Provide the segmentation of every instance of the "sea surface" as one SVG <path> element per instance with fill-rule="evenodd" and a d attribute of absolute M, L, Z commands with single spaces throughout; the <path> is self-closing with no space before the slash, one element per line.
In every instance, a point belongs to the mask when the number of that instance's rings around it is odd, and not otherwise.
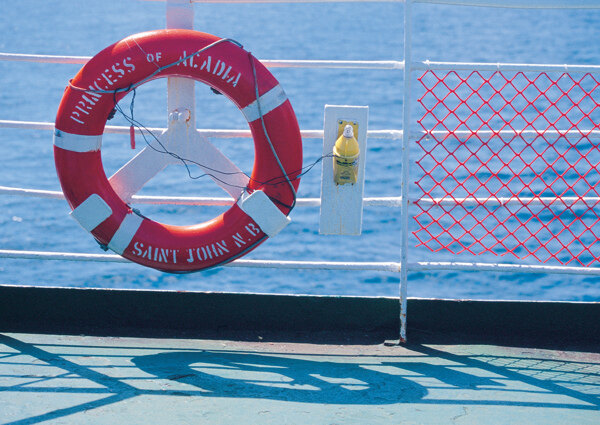
<path fill-rule="evenodd" d="M 384 3 L 359 4 L 195 4 L 195 29 L 237 40 L 260 59 L 403 60 L 404 4 Z M 414 6 L 413 60 L 537 63 L 600 64 L 600 10 L 528 10 L 418 5 Z M 394 273 L 343 271 L 305 271 L 222 267 L 183 276 L 163 273 L 134 264 L 43 261 L 0 259 L 1 283 L 13 284 L 115 288 L 389 296 L 398 295 L 399 275 Z M 130 34 L 165 27 L 165 3 L 133 0 L 31 1 L 1 2 L 0 25 L 0 52 L 90 56 Z M 327 70 L 271 69 L 288 94 L 302 129 L 322 129 L 324 104 L 369 105 L 369 129 L 402 129 L 403 74 L 401 70 Z M 318 235 L 319 207 L 297 207 L 291 215 L 292 224 L 244 258 L 327 261 L 400 261 L 400 210 L 384 207 L 365 207 L 362 237 Z M 600 301 L 600 278 L 582 276 L 455 271 L 410 274 L 409 296 L 454 298 Z M 0 249 L 102 253 L 95 241 L 70 216 L 66 201 L 0 195 Z M 0 62 L 0 119 L 53 122 L 65 85 L 81 66 L 77 65 Z M 61 190 L 54 168 L 51 132 L 0 128 L 0 186 Z M 402 155 L 400 141 L 375 139 L 368 141 L 365 196 L 399 196 Z M 208 179 L 190 180 L 183 167 L 171 167 L 146 186 L 140 194 L 198 196 L 224 196 L 224 192 Z M 246 128 L 243 116 L 229 101 L 196 84 L 198 128 Z M 135 101 L 135 117 L 151 128 L 166 125 L 166 81 L 158 80 L 139 88 Z M 223 210 L 218 207 L 142 206 L 142 213 L 162 222 L 189 224 L 205 221 Z M 103 144 L 103 160 L 107 174 L 113 173 L 133 155 L 127 136 L 106 135 Z M 421 246 L 409 250 L 410 260 L 505 262 L 536 264 L 531 258 L 521 261 L 511 257 L 456 255 L 446 252 L 433 253 Z M 247 172 L 252 166 L 252 141 L 245 139 L 220 139 L 212 141 Z M 320 197 L 321 166 L 317 164 L 301 181 L 299 197 Z M 305 166 L 319 160 L 322 140 L 306 139 L 304 145 Z M 110 124 L 125 125 L 123 117 L 116 117 Z M 121 101 L 125 109 L 129 108 L 130 96 Z"/>

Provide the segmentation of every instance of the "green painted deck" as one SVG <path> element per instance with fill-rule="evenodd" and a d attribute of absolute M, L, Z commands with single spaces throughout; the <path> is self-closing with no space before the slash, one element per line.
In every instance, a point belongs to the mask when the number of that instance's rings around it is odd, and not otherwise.
<path fill-rule="evenodd" d="M 452 345 L 412 344 L 405 346 L 269 342 L 257 334 L 252 341 L 75 336 L 5 333 L 0 335 L 0 424 L 52 423 L 57 424 L 104 423 L 109 424 L 524 424 L 600 424 L 600 354 L 581 351 L 564 351 L 492 345 Z"/>
<path fill-rule="evenodd" d="M 0 285 L 0 424 L 292 424 L 600 424 L 600 303 L 530 302 L 408 299 L 408 346 L 386 346 L 384 341 L 398 336 L 399 319 L 398 299 L 384 298 L 48 288 Z"/>

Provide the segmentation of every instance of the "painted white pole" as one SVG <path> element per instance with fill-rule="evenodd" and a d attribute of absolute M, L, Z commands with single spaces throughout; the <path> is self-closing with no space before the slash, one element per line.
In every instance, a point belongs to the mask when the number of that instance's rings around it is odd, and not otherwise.
<path fill-rule="evenodd" d="M 195 118 L 195 93 L 194 88 L 195 84 L 194 80 L 185 78 L 175 77 L 168 77 L 167 92 L 168 90 L 167 111 L 167 118 L 176 110 L 183 114 L 187 108 L 190 114 L 189 124 L 191 128 L 196 129 Z M 166 25 L 167 29 L 193 29 L 194 14 L 193 5 L 190 0 L 167 0 L 166 9 Z"/>
<path fill-rule="evenodd" d="M 403 115 L 402 158 L 401 195 L 401 242 L 400 295 L 400 328 L 399 343 L 406 343 L 407 297 L 408 273 L 408 243 L 409 221 L 409 172 L 410 152 L 409 145 L 410 141 L 411 103 L 411 62 L 412 10 L 412 0 L 406 0 L 405 5 L 404 28 L 404 61 L 405 65 L 404 72 Z"/>

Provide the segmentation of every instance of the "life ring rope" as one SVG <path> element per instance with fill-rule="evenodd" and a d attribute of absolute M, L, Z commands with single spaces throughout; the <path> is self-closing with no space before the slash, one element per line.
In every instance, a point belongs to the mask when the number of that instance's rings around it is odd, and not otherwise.
<path fill-rule="evenodd" d="M 274 95 L 269 97 L 269 102 L 266 106 L 270 108 L 268 111 L 264 110 L 261 104 L 258 87 L 258 82 L 256 70 L 251 53 L 248 53 L 252 69 L 254 81 L 254 85 L 256 97 L 256 104 L 260 121 L 266 138 L 273 154 L 283 175 L 287 181 L 293 195 L 293 201 L 289 208 L 289 212 L 293 209 L 296 203 L 297 195 L 294 187 L 285 170 L 275 149 L 267 131 L 264 119 L 264 115 L 274 109 L 273 104 L 280 102 L 277 106 L 281 105 L 287 98 L 284 92 L 282 97 L 278 90 Z M 273 89 L 267 93 L 267 94 L 271 93 Z M 271 100 L 274 97 L 275 101 Z"/>

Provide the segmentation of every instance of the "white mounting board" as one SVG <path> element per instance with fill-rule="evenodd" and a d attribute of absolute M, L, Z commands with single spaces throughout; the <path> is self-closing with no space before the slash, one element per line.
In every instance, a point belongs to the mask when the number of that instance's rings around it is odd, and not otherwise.
<path fill-rule="evenodd" d="M 329 157 L 323 159 L 322 174 L 320 221 L 319 233 L 326 235 L 360 235 L 362 230 L 363 197 L 367 146 L 368 106 L 345 106 L 325 105 L 324 122 L 323 156 L 332 154 L 333 148 L 338 137 L 338 129 L 340 120 L 357 122 L 359 127 L 356 136 L 360 150 L 357 184 L 336 185 L 333 178 L 333 158 Z"/>

